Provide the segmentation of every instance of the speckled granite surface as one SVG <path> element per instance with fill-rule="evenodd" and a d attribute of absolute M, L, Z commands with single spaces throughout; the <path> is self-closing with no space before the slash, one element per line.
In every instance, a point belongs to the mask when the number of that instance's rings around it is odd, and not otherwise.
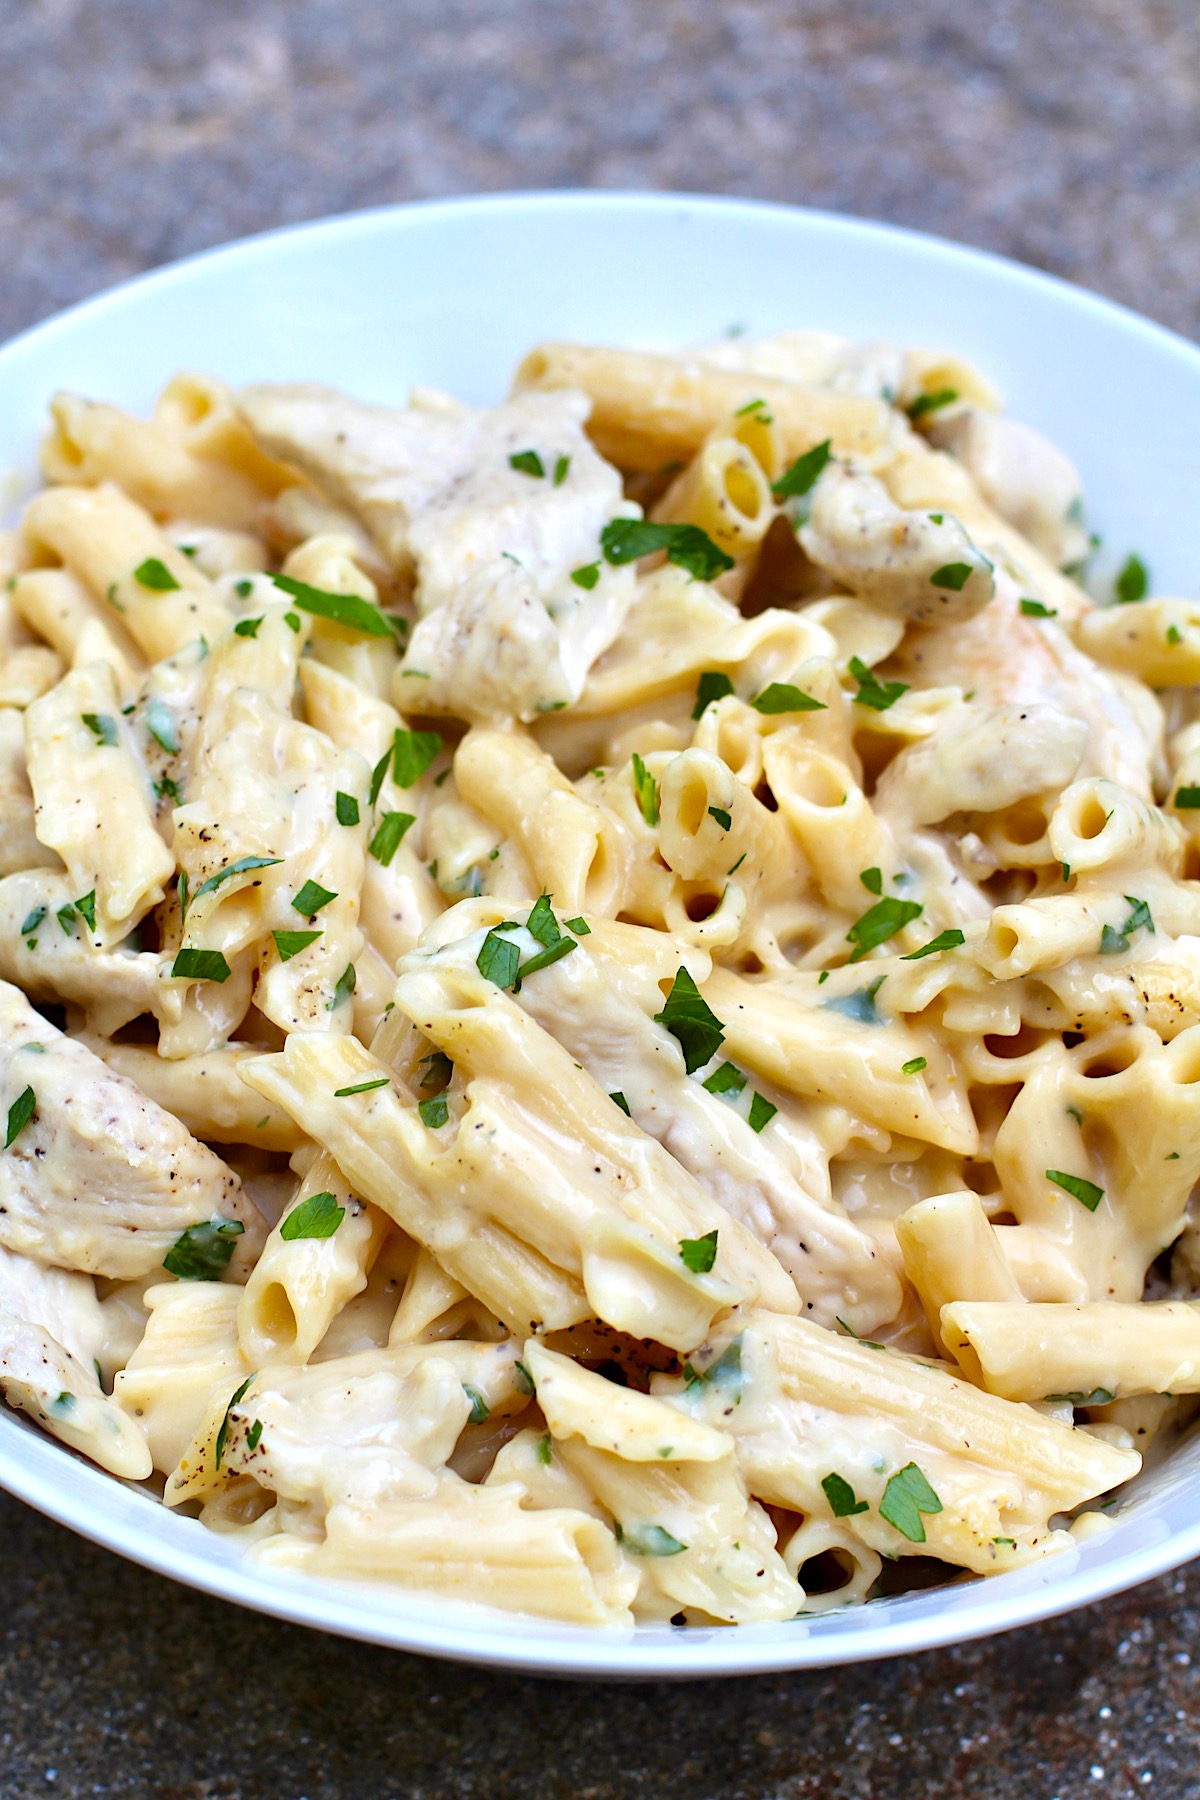
<path fill-rule="evenodd" d="M 666 186 L 786 199 L 890 219 L 997 249 L 1083 282 L 1194 335 L 1200 332 L 1200 10 L 1193 0 L 911 0 L 591 0 L 586 7 L 522 0 L 0 0 L 0 337 L 132 272 L 246 232 L 347 208 L 429 194 L 523 186 Z M 1069 1800 L 1094 1795 L 1200 1796 L 1200 1693 L 1195 1674 L 1200 1567 L 1063 1620 L 976 1646 L 823 1675 L 684 1687 L 594 1688 L 502 1678 L 339 1643 L 243 1614 L 125 1566 L 0 1496 L 0 1796 L 162 1796 L 164 1800 L 625 1800 L 909 1800 Z"/>

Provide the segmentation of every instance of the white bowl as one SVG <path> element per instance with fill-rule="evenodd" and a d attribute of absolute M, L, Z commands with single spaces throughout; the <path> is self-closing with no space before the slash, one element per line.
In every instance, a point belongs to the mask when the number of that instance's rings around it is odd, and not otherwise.
<path fill-rule="evenodd" d="M 414 379 L 444 387 L 477 404 L 499 398 L 520 354 L 542 337 L 672 346 L 706 341 L 738 325 L 753 336 L 800 325 L 953 349 L 975 360 L 1000 387 L 1015 414 L 1045 431 L 1077 460 L 1114 562 L 1135 548 L 1149 564 L 1158 590 L 1192 594 L 1200 577 L 1200 352 L 1162 329 L 1088 294 L 998 259 L 888 227 L 778 207 L 680 196 L 591 194 L 513 196 L 392 208 L 262 236 L 140 278 L 42 325 L 0 351 L 0 467 L 20 469 L 22 489 L 35 483 L 35 448 L 51 392 L 63 385 L 140 410 L 178 367 L 206 369 L 229 380 L 307 378 L 336 384 L 369 399 L 398 402 Z M 370 1585 L 329 1584 L 254 1570 L 227 1540 L 165 1510 L 148 1494 L 104 1475 L 0 1407 L 0 1484 L 56 1520 L 153 1570 L 265 1613 L 389 1646 L 524 1670 L 623 1677 L 692 1677 L 831 1665 L 947 1644 L 1044 1618 L 1144 1581 L 1200 1553 L 1200 1442 L 1185 1443 L 1114 1510 L 1112 1530 L 1036 1567 L 781 1625 L 602 1633 L 513 1618 Z"/>

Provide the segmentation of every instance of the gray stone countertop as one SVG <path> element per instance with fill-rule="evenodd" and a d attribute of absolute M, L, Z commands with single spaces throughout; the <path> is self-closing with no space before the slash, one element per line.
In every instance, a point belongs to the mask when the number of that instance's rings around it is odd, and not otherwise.
<path fill-rule="evenodd" d="M 460 191 L 573 186 L 692 189 L 781 199 L 883 218 L 1001 251 L 1093 287 L 1193 336 L 1200 333 L 1200 10 L 1193 0 L 878 0 L 589 0 L 103 0 L 0 0 L 0 338 L 129 274 L 250 231 L 365 205 Z M 913 1796 L 1006 1800 L 1200 1796 L 1199 1568 L 1077 1614 L 981 1644 L 835 1672 L 688 1686 L 589 1687 L 502 1677 L 320 1638 L 208 1600 L 126 1565 L 0 1496 L 0 1796 L 161 1796 L 163 1800 L 625 1800 L 884 1800 Z"/>

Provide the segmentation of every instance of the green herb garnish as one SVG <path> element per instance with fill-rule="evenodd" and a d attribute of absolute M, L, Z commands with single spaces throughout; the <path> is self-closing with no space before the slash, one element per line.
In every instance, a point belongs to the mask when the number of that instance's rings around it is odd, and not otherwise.
<path fill-rule="evenodd" d="M 217 1280 L 228 1265 L 233 1255 L 234 1239 L 243 1234 L 244 1226 L 240 1221 L 217 1217 L 188 1227 L 167 1252 L 162 1265 L 167 1271 L 184 1280 Z"/>
<path fill-rule="evenodd" d="M 859 683 L 859 690 L 854 697 L 855 702 L 880 712 L 888 710 L 908 689 L 908 684 L 897 682 L 880 682 L 871 670 L 858 656 L 850 658 L 849 671 Z"/>
<path fill-rule="evenodd" d="M 699 1238 L 681 1240 L 679 1244 L 679 1254 L 684 1265 L 691 1273 L 704 1274 L 709 1273 L 713 1268 L 716 1256 L 718 1239 L 718 1230 L 714 1229 Z"/>
<path fill-rule="evenodd" d="M 358 595 L 343 595 L 321 590 L 282 574 L 274 574 L 269 577 L 273 584 L 289 595 L 300 610 L 314 616 L 320 617 L 363 635 L 388 638 L 392 635 L 392 627 L 378 605 Z"/>
<path fill-rule="evenodd" d="M 156 592 L 168 592 L 180 589 L 180 584 L 162 561 L 156 558 L 146 558 L 133 572 L 134 580 L 145 589 Z"/>
<path fill-rule="evenodd" d="M 231 969 L 223 953 L 216 950 L 197 948 L 181 948 L 176 954 L 171 971 L 172 977 L 193 980 L 207 980 L 222 983 L 230 976 Z"/>
<path fill-rule="evenodd" d="M 911 1542 L 922 1543 L 927 1540 L 921 1514 L 932 1515 L 942 1512 L 942 1503 L 916 1463 L 909 1463 L 888 1481 L 879 1506 L 880 1515 Z"/>
<path fill-rule="evenodd" d="M 832 1473 L 822 1479 L 821 1484 L 834 1517 L 840 1518 L 854 1516 L 868 1510 L 868 1502 L 857 1499 L 853 1488 L 850 1483 L 836 1473 Z"/>
<path fill-rule="evenodd" d="M 662 1010 L 654 1016 L 655 1021 L 664 1025 L 680 1044 L 687 1073 L 691 1074 L 710 1060 L 724 1041 L 724 1026 L 704 1001 L 693 978 L 685 968 L 679 968 Z"/>
<path fill-rule="evenodd" d="M 328 1239 L 335 1235 L 345 1214 L 345 1207 L 338 1203 L 333 1193 L 327 1190 L 306 1198 L 287 1215 L 280 1225 L 280 1237 L 286 1241 L 310 1239 Z"/>
<path fill-rule="evenodd" d="M 1075 1198 L 1090 1212 L 1095 1211 L 1104 1193 L 1103 1189 L 1087 1179 L 1059 1171 L 1048 1169 L 1044 1172 L 1047 1179 Z"/>
<path fill-rule="evenodd" d="M 788 469 L 772 485 L 772 493 L 777 500 L 796 498 L 806 494 L 815 484 L 831 458 L 831 439 L 826 439 L 795 459 Z"/>
<path fill-rule="evenodd" d="M 368 848 L 371 855 L 384 866 L 389 866 L 404 836 L 415 821 L 415 816 L 402 812 L 386 811 L 370 841 Z"/>
<path fill-rule="evenodd" d="M 682 568 L 696 579 L 710 581 L 734 566 L 734 560 L 718 547 L 701 528 L 687 524 L 661 524 L 645 520 L 616 519 L 609 522 L 601 533 L 601 547 L 607 561 L 615 565 L 628 563 L 660 550 L 666 551 L 668 561 Z"/>

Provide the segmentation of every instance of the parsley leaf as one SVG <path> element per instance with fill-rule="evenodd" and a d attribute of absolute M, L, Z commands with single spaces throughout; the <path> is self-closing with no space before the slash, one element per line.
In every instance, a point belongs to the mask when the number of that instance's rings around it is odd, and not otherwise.
<path fill-rule="evenodd" d="M 880 682 L 871 670 L 858 656 L 850 658 L 849 671 L 859 683 L 859 690 L 854 697 L 855 702 L 880 712 L 888 710 L 908 689 L 908 684 L 897 682 Z"/>
<path fill-rule="evenodd" d="M 583 917 L 579 916 L 565 921 L 567 928 L 578 936 L 591 935 L 591 928 Z"/>
<path fill-rule="evenodd" d="M 156 558 L 146 558 L 133 572 L 133 578 L 141 586 L 149 591 L 164 592 L 179 590 L 180 584 L 162 561 Z"/>
<path fill-rule="evenodd" d="M 90 930 L 95 931 L 95 890 L 93 889 L 87 894 L 78 898 L 74 903 L 78 912 L 85 922 Z"/>
<path fill-rule="evenodd" d="M 687 1550 L 687 1546 L 662 1527 L 655 1524 L 639 1524 L 623 1526 L 619 1522 L 614 1525 L 617 1541 L 632 1555 L 655 1557 L 673 1556 Z"/>
<path fill-rule="evenodd" d="M 318 929 L 309 931 L 273 930 L 272 935 L 281 962 L 287 962 L 323 936 L 323 932 Z"/>
<path fill-rule="evenodd" d="M 245 638 L 256 638 L 258 630 L 263 622 L 264 614 L 259 616 L 238 621 L 233 628 L 236 635 Z"/>
<path fill-rule="evenodd" d="M 813 487 L 831 458 L 831 439 L 826 439 L 798 457 L 772 486 L 772 492 L 777 501 L 803 496 Z"/>
<path fill-rule="evenodd" d="M 118 741 L 115 720 L 110 714 L 83 713 L 81 717 L 83 723 L 95 736 L 100 746 L 115 747 Z"/>
<path fill-rule="evenodd" d="M 427 1070 L 419 1085 L 423 1089 L 435 1087 L 440 1081 L 444 1087 L 453 1076 L 453 1063 L 447 1054 L 441 1051 L 434 1051 L 429 1056 L 422 1058 L 418 1066 Z"/>
<path fill-rule="evenodd" d="M 882 893 L 882 883 L 883 879 L 881 869 L 877 867 L 872 867 L 860 872 L 860 882 L 867 891 L 879 897 Z"/>
<path fill-rule="evenodd" d="M 821 1485 L 835 1518 L 851 1517 L 868 1510 L 868 1503 L 857 1499 L 851 1484 L 835 1472 L 822 1479 Z"/>
<path fill-rule="evenodd" d="M 232 1395 L 227 1405 L 215 1442 L 215 1469 L 220 1470 L 229 1430 L 233 1409 L 244 1396 L 255 1378 L 253 1374 L 244 1380 Z"/>
<path fill-rule="evenodd" d="M 234 1248 L 233 1240 L 245 1231 L 241 1221 L 216 1217 L 188 1227 L 170 1248 L 163 1260 L 163 1268 L 183 1280 L 217 1280 L 230 1262 Z"/>
<path fill-rule="evenodd" d="M 552 1459 L 552 1435 L 548 1430 L 540 1437 L 537 1448 L 537 1455 L 539 1463 L 545 1466 L 550 1466 Z"/>
<path fill-rule="evenodd" d="M 962 562 L 952 562 L 941 566 L 930 575 L 930 583 L 936 587 L 957 592 L 961 591 L 973 572 L 972 564 Z"/>
<path fill-rule="evenodd" d="M 609 1098 L 625 1113 L 628 1118 L 632 1116 L 628 1102 L 623 1092 L 619 1091 L 614 1091 L 609 1094 Z"/>
<path fill-rule="evenodd" d="M 718 1230 L 714 1229 L 697 1239 L 682 1239 L 679 1244 L 679 1254 L 684 1265 L 691 1273 L 704 1274 L 710 1272 L 714 1265 L 717 1250 Z"/>
<path fill-rule="evenodd" d="M 1026 616 L 1040 618 L 1049 618 L 1058 616 L 1057 609 L 1048 607 L 1036 599 L 1022 597 L 1020 601 L 1020 612 Z"/>
<path fill-rule="evenodd" d="M 751 703 L 754 709 L 765 716 L 826 709 L 825 703 L 820 702 L 793 685 L 773 682 Z"/>
<path fill-rule="evenodd" d="M 879 1506 L 880 1515 L 911 1542 L 922 1543 L 927 1540 L 921 1514 L 932 1515 L 942 1512 L 942 1503 L 916 1463 L 909 1463 L 888 1481 Z"/>
<path fill-rule="evenodd" d="M 468 1424 L 476 1425 L 484 1423 L 490 1418 L 490 1409 L 483 1395 L 472 1385 L 463 1382 L 463 1389 L 471 1404 L 467 1420 Z"/>
<path fill-rule="evenodd" d="M 740 1094 L 746 1085 L 747 1077 L 730 1062 L 725 1061 L 701 1084 L 705 1090 L 715 1095 L 720 1095 L 728 1093 Z"/>
<path fill-rule="evenodd" d="M 20 935 L 24 937 L 34 932 L 45 918 L 47 913 L 47 907 L 43 904 L 34 907 L 25 918 L 20 928 Z"/>
<path fill-rule="evenodd" d="M 404 836 L 415 821 L 415 816 L 403 812 L 385 811 L 383 817 L 371 839 L 368 848 L 370 854 L 385 867 L 389 866 Z"/>
<path fill-rule="evenodd" d="M 322 1191 L 305 1199 L 286 1216 L 280 1225 L 280 1237 L 286 1241 L 309 1239 L 328 1239 L 335 1235 L 345 1214 L 345 1207 L 339 1204 L 331 1191 Z"/>
<path fill-rule="evenodd" d="M 518 1358 L 513 1364 L 513 1374 L 514 1384 L 521 1393 L 532 1397 L 536 1391 L 535 1383 L 526 1364 Z"/>
<path fill-rule="evenodd" d="M 537 451 L 530 449 L 510 454 L 508 460 L 510 465 L 514 470 L 533 478 L 545 478 L 545 468 Z"/>
<path fill-rule="evenodd" d="M 352 827 L 359 823 L 360 815 L 359 802 L 356 796 L 337 790 L 335 804 L 337 821 L 341 826 Z"/>
<path fill-rule="evenodd" d="M 561 486 L 565 480 L 570 468 L 571 459 L 569 455 L 562 454 L 556 459 L 552 484 L 556 487 Z"/>
<path fill-rule="evenodd" d="M 338 896 L 335 891 L 328 890 L 313 880 L 307 879 L 292 901 L 293 908 L 311 920 L 316 914 Z"/>
<path fill-rule="evenodd" d="M 325 619 L 363 635 L 387 638 L 392 637 L 392 628 L 381 609 L 372 602 L 358 595 L 343 595 L 321 590 L 282 574 L 274 574 L 269 577 L 274 585 L 289 595 L 300 610 Z"/>
<path fill-rule="evenodd" d="M 181 911 L 184 916 L 191 905 L 203 895 L 217 890 L 229 879 L 240 874 L 279 864 L 283 859 L 263 856 L 248 856 L 238 860 L 205 880 L 195 891 L 185 905 L 181 905 Z"/>
<path fill-rule="evenodd" d="M 539 896 L 528 916 L 527 928 L 532 936 L 545 947 L 551 947 L 561 939 L 562 934 L 550 904 L 550 894 L 544 893 Z"/>
<path fill-rule="evenodd" d="M 854 990 L 844 995 L 835 996 L 820 1003 L 823 1009 L 835 1011 L 857 1022 L 874 1025 L 881 1022 L 874 998 L 886 977 L 880 976 L 866 988 Z"/>
<path fill-rule="evenodd" d="M 145 708 L 145 721 L 148 732 L 168 754 L 178 754 L 180 743 L 176 720 L 162 699 L 156 696 L 148 701 Z"/>
<path fill-rule="evenodd" d="M 600 579 L 601 567 L 599 561 L 577 568 L 570 573 L 570 578 L 573 583 L 585 591 L 591 591 L 596 587 Z"/>
<path fill-rule="evenodd" d="M 510 989 L 516 980 L 520 954 L 519 946 L 508 938 L 501 936 L 493 929 L 487 933 L 477 957 L 476 964 L 481 974 L 503 989 Z"/>
<path fill-rule="evenodd" d="M 418 1113 L 424 1125 L 431 1129 L 438 1129 L 446 1124 L 449 1118 L 449 1104 L 445 1097 L 441 1094 L 418 1101 Z"/>
<path fill-rule="evenodd" d="M 682 1049 L 686 1071 L 690 1074 L 710 1060 L 724 1041 L 724 1026 L 704 1001 L 694 980 L 685 968 L 679 968 L 662 1010 L 654 1016 L 678 1041 Z"/>
<path fill-rule="evenodd" d="M 410 788 L 431 765 L 443 747 L 443 741 L 439 734 L 432 732 L 416 732 L 401 728 L 395 732 L 392 751 L 393 779 L 399 788 Z"/>
<path fill-rule="evenodd" d="M 958 391 L 951 388 L 944 388 L 939 390 L 920 394 L 905 408 L 908 418 L 914 422 L 931 412 L 953 403 L 958 399 Z"/>
<path fill-rule="evenodd" d="M 709 816 L 713 817 L 722 830 L 729 832 L 732 823 L 731 814 L 725 810 L 711 805 L 707 810 Z"/>
<path fill-rule="evenodd" d="M 574 939 L 561 935 L 558 940 L 541 951 L 520 966 L 514 988 L 518 991 L 526 977 L 556 962 L 578 947 Z"/>
<path fill-rule="evenodd" d="M 1200 809 L 1200 786 L 1181 786 L 1175 794 L 1173 803 L 1177 809 L 1184 810 Z"/>
<path fill-rule="evenodd" d="M 1123 604 L 1135 603 L 1144 599 L 1149 588 L 1149 575 L 1146 566 L 1136 554 L 1131 554 L 1126 560 L 1115 580 L 1115 590 L 1118 603 Z"/>
<path fill-rule="evenodd" d="M 908 1075 L 920 1073 L 928 1067 L 927 1060 L 924 1056 L 917 1056 L 902 1065 L 902 1073 Z"/>
<path fill-rule="evenodd" d="M 255 1419 L 247 1432 L 246 1444 L 248 1451 L 253 1452 L 257 1447 L 263 1433 L 263 1421 Z"/>
<path fill-rule="evenodd" d="M 703 1371 L 697 1370 L 690 1364 L 685 1364 L 684 1371 L 689 1387 L 703 1384 L 730 1391 L 740 1390 L 743 1378 L 741 1355 L 742 1349 L 742 1337 L 740 1333 L 730 1342 L 722 1353 Z"/>
<path fill-rule="evenodd" d="M 778 1108 L 767 1100 L 756 1090 L 752 1097 L 748 1120 L 751 1129 L 756 1133 L 761 1133 L 764 1127 L 777 1112 Z"/>
<path fill-rule="evenodd" d="M 659 800 L 659 788 L 657 782 L 647 769 L 641 757 L 635 751 L 632 756 L 632 769 L 634 786 L 641 814 L 648 826 L 657 827 L 660 821 Z"/>
<path fill-rule="evenodd" d="M 963 932 L 956 928 L 949 928 L 939 934 L 927 944 L 912 952 L 903 954 L 902 960 L 915 960 L 959 946 L 965 941 Z"/>
<path fill-rule="evenodd" d="M 36 1108 L 36 1096 L 32 1086 L 27 1086 L 8 1109 L 5 1148 L 9 1148 L 24 1127 L 34 1115 Z"/>
<path fill-rule="evenodd" d="M 734 693 L 734 686 L 728 675 L 719 671 L 706 671 L 701 673 L 698 681 L 696 702 L 691 715 L 693 720 L 699 719 L 708 705 L 726 696 Z"/>
<path fill-rule="evenodd" d="M 848 941 L 856 946 L 849 961 L 857 962 L 870 950 L 887 941 L 923 912 L 923 904 L 890 896 L 881 899 L 854 923 L 846 935 Z"/>
<path fill-rule="evenodd" d="M 366 1080 L 334 1091 L 334 1098 L 351 1097 L 362 1093 L 376 1090 L 389 1085 L 390 1079 L 387 1075 Z"/>
<path fill-rule="evenodd" d="M 333 1011 L 342 1003 L 352 997 L 355 991 L 357 978 L 355 965 L 351 962 L 347 964 L 335 984 L 332 997 L 326 1010 Z"/>
<path fill-rule="evenodd" d="M 1046 1169 L 1045 1174 L 1047 1179 L 1075 1198 L 1090 1212 L 1094 1212 L 1104 1194 L 1104 1190 L 1087 1179 L 1056 1170 Z"/>
<path fill-rule="evenodd" d="M 171 970 L 171 977 L 194 980 L 208 980 L 223 983 L 231 973 L 230 967 L 223 953 L 217 950 L 185 947 L 177 951 Z"/>
<path fill-rule="evenodd" d="M 602 529 L 600 543 L 606 560 L 615 566 L 628 563 L 659 550 L 665 550 L 668 561 L 682 568 L 696 579 L 710 581 L 734 566 L 734 560 L 718 547 L 701 528 L 688 524 L 666 524 L 634 519 L 613 519 Z"/>

